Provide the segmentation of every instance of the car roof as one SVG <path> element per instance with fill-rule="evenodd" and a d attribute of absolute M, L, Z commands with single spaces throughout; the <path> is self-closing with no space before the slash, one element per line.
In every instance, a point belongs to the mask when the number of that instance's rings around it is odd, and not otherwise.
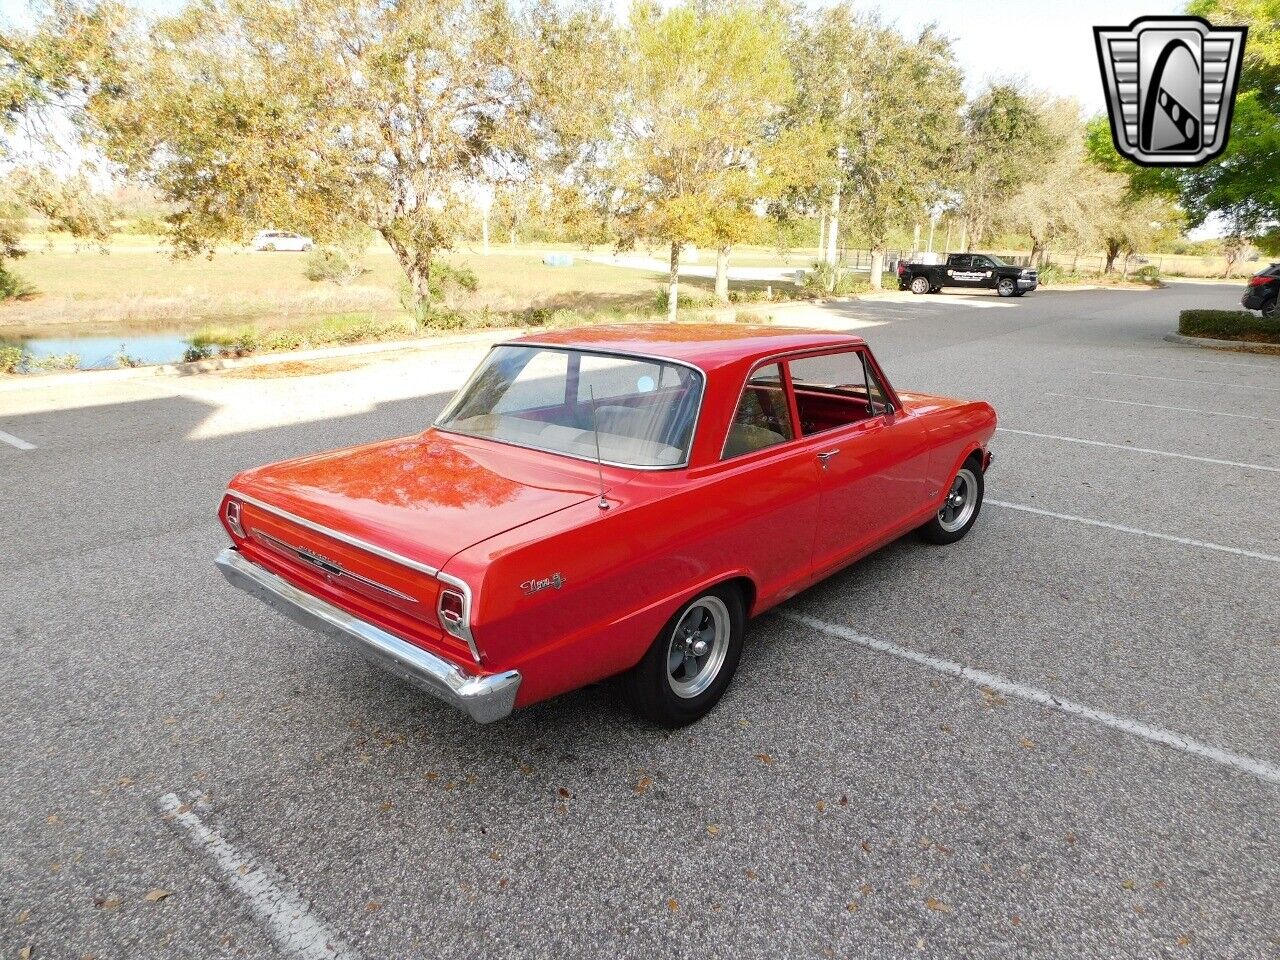
<path fill-rule="evenodd" d="M 688 363 L 708 371 L 731 363 L 765 358 L 776 354 L 831 347 L 860 346 L 865 342 L 861 337 L 839 332 L 816 329 L 730 323 L 656 323 L 607 324 L 534 333 L 506 342 L 513 344 L 533 344 L 659 357 Z"/>

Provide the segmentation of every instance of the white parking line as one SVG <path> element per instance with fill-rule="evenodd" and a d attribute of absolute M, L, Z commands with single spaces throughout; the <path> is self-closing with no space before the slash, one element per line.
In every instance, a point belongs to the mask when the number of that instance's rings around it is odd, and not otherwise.
<path fill-rule="evenodd" d="M 1222 366 L 1252 368 L 1250 369 L 1280 370 L 1280 363 L 1274 364 L 1244 363 L 1217 361 L 1183 356 L 1170 359 L 1186 360 L 1191 363 L 1208 364 Z M 1150 362 L 1152 358 L 1140 355 L 1128 355 L 1134 358 Z"/>
<path fill-rule="evenodd" d="M 1214 551 L 1227 553 L 1280 564 L 1280 556 L 1183 537 L 1111 523 L 1104 521 L 1046 510 L 1034 507 L 987 498 L 983 500 L 983 505 L 991 505 L 1051 518 L 1112 530 Z"/>
<path fill-rule="evenodd" d="M 1231 461 L 1114 443 L 1028 431 L 1002 427 L 998 427 L 997 432 L 1027 436 L 1085 445 L 1117 449 L 1132 452 L 1189 460 L 1217 465 L 1240 467 L 1250 469 L 1280 473 L 1280 467 L 1276 467 L 1242 462 Z"/>
<path fill-rule="evenodd" d="M 245 898 L 251 911 L 263 922 L 272 938 L 286 956 L 300 960 L 356 960 L 358 955 L 327 929 L 323 922 L 312 914 L 305 900 L 289 887 L 271 868 L 255 862 L 244 855 L 206 824 L 173 792 L 159 798 L 158 807 L 200 852 L 208 854 L 231 889 Z"/>
<path fill-rule="evenodd" d="M 1144 375 L 1113 371 L 1093 370 L 1090 374 L 1105 375 L 1172 382 L 1198 384 L 1204 386 L 1210 386 L 1262 390 L 1274 392 L 1280 392 L 1280 387 L 1269 387 L 1246 384 L 1205 381 L 1199 379 L 1177 378 L 1148 375 Z"/>
<path fill-rule="evenodd" d="M 0 441 L 15 447 L 20 450 L 35 450 L 35 446 L 20 438 L 0 430 Z"/>
<path fill-rule="evenodd" d="M 1044 396 L 1049 397 L 1066 398 L 1150 408 L 1173 411 L 1197 413 L 1216 416 L 1245 419 L 1266 422 L 1275 422 L 1280 423 L 1280 418 L 1273 418 L 1230 412 L 1139 402 L 1092 396 L 1046 392 Z"/>
<path fill-rule="evenodd" d="M 860 634 L 846 627 L 788 610 L 774 610 L 779 617 L 814 629 L 831 636 L 858 644 L 874 651 L 903 659 L 933 671 L 972 683 L 1000 694 L 1071 715 L 1249 774 L 1267 783 L 1280 785 L 1280 769 L 1265 762 L 1208 745 L 1174 732 L 1058 697 L 1044 690 L 1018 683 L 997 675 L 923 653 L 886 641 Z"/>

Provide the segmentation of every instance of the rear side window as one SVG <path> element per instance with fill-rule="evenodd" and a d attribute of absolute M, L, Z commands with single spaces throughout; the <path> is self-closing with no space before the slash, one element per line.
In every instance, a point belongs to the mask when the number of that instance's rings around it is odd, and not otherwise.
<path fill-rule="evenodd" d="M 769 448 L 795 438 L 783 383 L 780 364 L 771 364 L 755 371 L 747 381 L 726 437 L 722 460 Z"/>

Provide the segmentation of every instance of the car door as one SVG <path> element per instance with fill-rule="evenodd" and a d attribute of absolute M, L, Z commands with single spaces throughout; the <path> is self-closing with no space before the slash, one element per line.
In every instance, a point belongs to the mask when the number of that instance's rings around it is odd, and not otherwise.
<path fill-rule="evenodd" d="M 971 255 L 970 271 L 973 278 L 973 286 L 985 288 L 994 288 L 997 282 L 995 265 L 988 256 L 976 255 Z"/>
<path fill-rule="evenodd" d="M 977 258 L 969 255 L 959 255 L 949 259 L 947 273 L 950 285 L 968 288 L 974 288 L 979 287 L 983 278 L 981 271 L 975 271 L 973 264 Z"/>
<path fill-rule="evenodd" d="M 769 361 L 753 370 L 746 379 L 723 445 L 715 492 L 716 501 L 732 505 L 734 521 L 721 530 L 721 545 L 727 559 L 733 556 L 756 572 L 759 596 L 783 599 L 804 587 L 812 565 L 812 546 L 818 523 L 820 486 L 818 461 L 800 440 L 781 361 Z"/>
<path fill-rule="evenodd" d="M 819 513 L 813 553 L 815 572 L 824 572 L 877 545 L 918 515 L 925 503 L 925 478 L 928 454 L 927 437 L 913 416 L 895 408 L 866 349 L 850 349 L 791 359 L 788 364 L 804 448 L 820 465 Z"/>

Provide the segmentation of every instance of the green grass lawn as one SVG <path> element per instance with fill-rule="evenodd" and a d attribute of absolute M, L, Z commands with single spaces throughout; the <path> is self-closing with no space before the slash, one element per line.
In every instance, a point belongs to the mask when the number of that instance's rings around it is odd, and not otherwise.
<path fill-rule="evenodd" d="M 222 250 L 212 256 L 178 260 L 161 251 L 155 238 L 121 237 L 106 253 L 73 247 L 63 241 L 51 246 L 31 242 L 32 253 L 13 264 L 13 269 L 40 292 L 30 300 L 0 304 L 0 329 L 7 335 L 165 331 L 187 332 L 213 324 L 249 324 L 268 330 L 334 315 L 357 312 L 385 318 L 408 317 L 399 297 L 400 270 L 389 250 L 378 244 L 366 255 L 367 272 L 350 286 L 311 282 L 303 275 L 305 255 L 292 253 L 256 253 L 243 250 Z M 540 260 L 551 245 L 510 246 L 496 243 L 487 257 L 466 246 L 448 255 L 452 262 L 469 266 L 477 275 L 479 288 L 456 304 L 461 310 L 509 313 L 534 308 L 575 310 L 583 313 L 652 311 L 664 280 L 659 274 L 586 261 L 586 252 L 558 246 L 576 255 L 574 267 L 547 267 Z M 732 262 L 754 265 L 786 263 L 775 251 L 745 248 L 735 253 Z M 713 282 L 703 278 L 683 278 L 684 289 L 695 295 L 710 295 Z M 813 253 L 798 251 L 790 256 L 791 264 L 808 262 Z M 760 284 L 733 284 L 740 288 Z"/>

